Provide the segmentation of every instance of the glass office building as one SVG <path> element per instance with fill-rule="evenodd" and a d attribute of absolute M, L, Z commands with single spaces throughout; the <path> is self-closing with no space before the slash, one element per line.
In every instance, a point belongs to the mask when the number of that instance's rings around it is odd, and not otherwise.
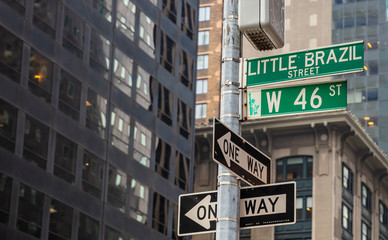
<path fill-rule="evenodd" d="M 365 61 L 364 72 L 345 76 L 342 76 L 349 79 L 348 84 L 348 101 L 350 111 L 355 114 L 359 121 L 370 135 L 381 147 L 386 152 L 388 152 L 388 57 L 388 1 L 384 0 L 332 0 L 332 44 L 362 40 L 365 42 Z"/>
<path fill-rule="evenodd" d="M 108 239 L 112 240 L 179 239 L 176 232 L 178 195 L 192 190 L 194 147 L 194 129 L 195 83 L 197 0 L 0 0 L 0 235 L 0 239 Z"/>

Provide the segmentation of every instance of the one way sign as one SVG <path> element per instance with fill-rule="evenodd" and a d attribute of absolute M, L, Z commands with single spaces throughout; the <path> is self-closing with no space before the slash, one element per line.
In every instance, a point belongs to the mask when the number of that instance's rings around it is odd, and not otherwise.
<path fill-rule="evenodd" d="M 291 224 L 295 224 L 296 182 L 287 182 L 285 183 L 264 185 L 257 187 L 249 187 L 241 189 L 240 209 L 240 229 L 247 229 L 265 226 L 282 225 Z M 216 230 L 217 208 L 217 191 L 206 192 L 180 195 L 179 200 L 178 223 L 178 235 L 181 236 L 215 232 Z"/>
<path fill-rule="evenodd" d="M 250 185 L 255 185 L 266 184 L 270 182 L 270 158 L 260 151 L 220 122 L 218 119 L 214 118 L 213 139 L 213 159 L 234 173 Z"/>

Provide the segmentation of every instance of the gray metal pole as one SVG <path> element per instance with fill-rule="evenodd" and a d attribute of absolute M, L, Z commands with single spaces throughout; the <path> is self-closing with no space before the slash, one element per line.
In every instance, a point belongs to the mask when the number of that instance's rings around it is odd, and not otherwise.
<path fill-rule="evenodd" d="M 221 88 L 220 111 L 220 120 L 226 125 L 238 134 L 240 133 L 239 114 L 239 69 L 240 47 L 240 33 L 238 27 L 238 0 L 224 0 L 223 15 L 222 61 Z M 216 236 L 216 240 L 239 240 L 239 235 L 240 183 L 237 177 L 219 164 L 218 171 L 217 213 Z"/>

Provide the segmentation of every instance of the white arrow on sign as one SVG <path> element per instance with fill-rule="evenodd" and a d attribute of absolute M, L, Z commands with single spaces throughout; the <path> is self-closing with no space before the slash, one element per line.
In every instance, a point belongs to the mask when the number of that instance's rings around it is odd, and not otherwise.
<path fill-rule="evenodd" d="M 267 167 L 258 160 L 253 157 L 234 143 L 231 140 L 231 132 L 229 132 L 217 140 L 217 142 L 221 150 L 226 162 L 229 167 L 231 166 L 231 160 L 237 164 L 242 168 L 253 175 L 260 179 L 263 183 L 267 183 Z"/>
<path fill-rule="evenodd" d="M 210 221 L 215 221 L 216 219 L 216 214 L 217 202 L 210 202 L 211 200 L 211 195 L 208 195 L 198 203 L 190 210 L 184 215 L 186 216 L 206 229 L 210 229 Z"/>

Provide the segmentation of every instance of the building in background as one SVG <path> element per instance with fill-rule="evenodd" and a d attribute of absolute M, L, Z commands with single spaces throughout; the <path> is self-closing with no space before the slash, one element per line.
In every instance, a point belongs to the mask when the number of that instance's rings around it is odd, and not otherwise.
<path fill-rule="evenodd" d="M 196 95 L 196 107 L 195 114 L 196 124 L 202 125 L 206 125 L 210 123 L 214 117 L 219 115 L 220 101 L 221 62 L 221 55 L 222 47 L 221 43 L 222 39 L 222 32 L 223 0 L 201 0 L 200 2 L 198 14 L 198 49 Z"/>
<path fill-rule="evenodd" d="M 383 109 L 387 106 L 387 85 L 384 75 L 387 55 L 386 53 L 388 4 L 385 0 L 359 1 L 285 0 L 285 45 L 282 49 L 260 52 L 254 49 L 245 38 L 242 42 L 242 56 L 246 58 L 255 58 L 327 46 L 335 44 L 364 40 L 365 44 L 365 72 L 338 76 L 333 79 L 348 79 L 348 105 L 351 115 L 343 116 L 333 122 L 326 115 L 318 115 L 322 119 L 327 118 L 327 126 L 323 121 L 318 128 L 313 121 L 317 118 L 312 115 L 306 121 L 311 120 L 311 123 L 303 123 L 291 117 L 242 122 L 242 136 L 273 158 L 272 182 L 292 180 L 297 180 L 297 223 L 293 225 L 241 231 L 240 239 L 388 239 L 387 224 L 387 158 L 383 151 L 388 152 L 385 139 L 388 133 L 384 123 L 388 111 Z M 194 188 L 196 192 L 216 189 L 217 181 L 216 177 L 217 165 L 211 160 L 212 138 L 211 125 L 205 126 L 200 124 L 196 117 L 196 164 Z M 197 240 L 214 239 L 212 234 L 193 236 Z M 320 78 L 328 82 L 332 77 Z M 298 174 L 292 169 L 303 169 Z M 329 144 L 334 138 L 338 140 Z"/>
<path fill-rule="evenodd" d="M 178 239 L 176 232 L 178 195 L 192 190 L 194 147 L 195 69 L 197 34 L 196 30 L 198 1 L 194 0 L 33 0 L 0 0 L 0 7 L 0 239 L 113 239 L 137 240 L 150 239 Z"/>

